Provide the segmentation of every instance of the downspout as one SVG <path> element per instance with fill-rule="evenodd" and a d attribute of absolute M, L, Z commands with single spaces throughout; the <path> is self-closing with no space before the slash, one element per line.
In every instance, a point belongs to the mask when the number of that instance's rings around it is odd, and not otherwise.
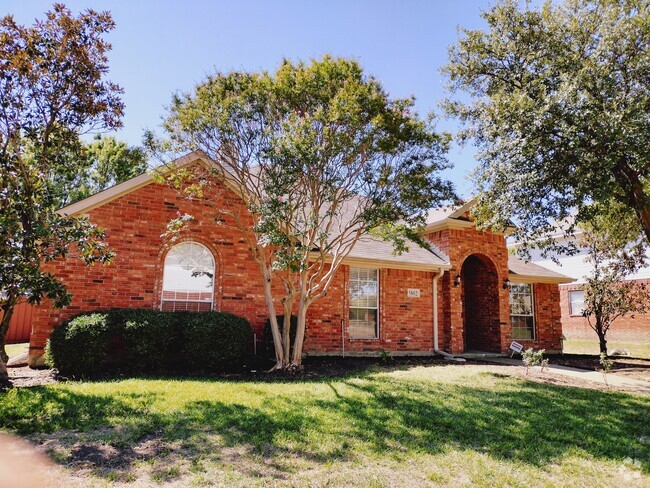
<path fill-rule="evenodd" d="M 434 352 L 442 356 L 448 360 L 460 362 L 465 362 L 465 358 L 456 357 L 439 349 L 438 326 L 438 281 L 444 274 L 446 270 L 442 269 L 433 278 L 433 330 L 434 348 Z"/>

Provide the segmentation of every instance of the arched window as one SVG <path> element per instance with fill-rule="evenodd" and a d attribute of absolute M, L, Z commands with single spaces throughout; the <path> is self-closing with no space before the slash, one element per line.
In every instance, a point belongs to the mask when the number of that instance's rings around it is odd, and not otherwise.
<path fill-rule="evenodd" d="M 173 247 L 167 254 L 164 264 L 161 307 L 162 311 L 207 311 L 212 310 L 215 269 L 215 261 L 210 251 L 204 246 L 195 242 L 184 242 Z"/>

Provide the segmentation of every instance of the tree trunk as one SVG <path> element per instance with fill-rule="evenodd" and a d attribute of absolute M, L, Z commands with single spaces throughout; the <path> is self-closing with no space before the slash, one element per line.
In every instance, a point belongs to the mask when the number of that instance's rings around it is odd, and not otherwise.
<path fill-rule="evenodd" d="M 600 353 L 605 353 L 606 356 L 607 354 L 607 341 L 604 335 L 599 334 L 599 341 Z"/>
<path fill-rule="evenodd" d="M 596 316 L 596 330 L 599 340 L 600 353 L 605 353 L 607 356 L 607 347 L 606 332 L 603 326 L 602 318 Z"/>
<path fill-rule="evenodd" d="M 291 354 L 291 339 L 290 335 L 293 300 L 286 299 L 283 305 L 284 311 L 284 315 L 282 336 L 282 340 L 284 349 L 283 364 L 284 368 L 290 364 Z"/>
<path fill-rule="evenodd" d="M 292 367 L 301 367 L 302 359 L 302 355 L 306 326 L 306 316 L 309 303 L 306 296 L 306 290 L 301 290 L 298 312 L 296 334 L 293 351 Z"/>
<path fill-rule="evenodd" d="M 6 336 L 13 313 L 18 300 L 12 297 L 9 297 L 2 306 L 3 315 L 0 321 L 0 390 L 11 386 L 11 382 L 8 375 L 7 368 L 8 354 L 6 353 L 5 342 Z"/>
<path fill-rule="evenodd" d="M 629 204 L 636 214 L 639 220 L 647 241 L 650 245 L 650 196 L 645 194 L 644 187 L 638 173 L 624 161 L 620 161 L 614 168 L 614 174 L 616 179 L 623 189 L 626 195 Z"/>
<path fill-rule="evenodd" d="M 276 312 L 271 289 L 271 278 L 270 273 L 263 261 L 260 261 L 260 267 L 263 279 L 263 286 L 266 304 L 267 306 L 275 350 L 276 364 L 272 370 L 277 369 L 282 369 L 285 365 L 283 361 L 284 355 L 282 340 L 278 325 Z"/>

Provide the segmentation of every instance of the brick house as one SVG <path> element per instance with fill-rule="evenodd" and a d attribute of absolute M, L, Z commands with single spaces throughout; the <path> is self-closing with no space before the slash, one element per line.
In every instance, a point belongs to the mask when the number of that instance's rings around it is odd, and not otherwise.
<path fill-rule="evenodd" d="M 423 235 L 431 245 L 429 250 L 416 246 L 396 257 L 388 243 L 367 237 L 360 241 L 342 265 L 327 295 L 309 308 L 304 352 L 308 355 L 373 355 L 383 349 L 397 355 L 431 355 L 439 351 L 458 355 L 470 351 L 506 352 L 512 339 L 531 346 L 552 351 L 562 350 L 559 285 L 572 279 L 508 255 L 504 234 L 478 231 L 468 216 L 472 202 L 461 207 L 431 210 Z M 117 256 L 110 266 L 85 266 L 79 259 L 66 259 L 49 264 L 50 270 L 63 280 L 73 296 L 71 305 L 59 311 L 46 302 L 35 307 L 30 342 L 30 364 L 37 365 L 51 330 L 71 315 L 84 311 L 121 307 L 227 311 L 248 318 L 260 341 L 267 314 L 258 268 L 240 232 L 214 222 L 214 208 L 242 209 L 238 195 L 226 187 L 210 186 L 201 200 L 187 200 L 170 188 L 155 182 L 150 174 L 144 174 L 60 210 L 70 215 L 84 215 L 107 232 L 106 240 Z M 173 244 L 163 237 L 168 221 L 186 212 L 197 219 Z M 176 165 L 214 164 L 195 152 L 177 160 Z"/>

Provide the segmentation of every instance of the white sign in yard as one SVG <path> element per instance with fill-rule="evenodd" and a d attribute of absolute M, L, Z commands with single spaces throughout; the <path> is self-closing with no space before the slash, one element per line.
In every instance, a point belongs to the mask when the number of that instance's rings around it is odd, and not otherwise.
<path fill-rule="evenodd" d="M 420 298 L 420 289 L 408 289 L 407 294 L 408 297 L 411 298 Z"/>
<path fill-rule="evenodd" d="M 512 342 L 509 348 L 513 351 L 511 355 L 511 357 L 516 353 L 521 353 L 521 352 L 523 349 L 523 345 L 517 342 L 513 341 Z"/>

